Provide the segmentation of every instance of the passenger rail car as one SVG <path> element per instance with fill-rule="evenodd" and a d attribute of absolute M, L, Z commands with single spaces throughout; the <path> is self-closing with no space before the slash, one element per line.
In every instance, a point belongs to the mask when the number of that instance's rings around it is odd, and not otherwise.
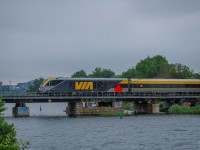
<path fill-rule="evenodd" d="M 196 79 L 136 79 L 116 78 L 47 78 L 41 85 L 38 91 L 40 93 L 53 93 L 74 94 L 80 94 L 91 92 L 98 93 L 102 93 L 127 92 L 131 93 L 140 92 L 155 92 L 159 93 L 176 92 L 191 93 L 196 92 L 200 93 L 200 80 Z"/>

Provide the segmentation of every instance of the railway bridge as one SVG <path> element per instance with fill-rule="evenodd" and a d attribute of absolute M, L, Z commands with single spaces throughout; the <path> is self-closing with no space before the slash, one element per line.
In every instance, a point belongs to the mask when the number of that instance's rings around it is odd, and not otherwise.
<path fill-rule="evenodd" d="M 111 106 L 112 108 L 112 103 L 124 101 L 134 103 L 134 112 L 150 113 L 159 112 L 159 105 L 155 103 L 160 101 L 164 101 L 164 108 L 168 109 L 172 104 L 176 103 L 182 105 L 189 102 L 192 106 L 196 104 L 200 98 L 200 92 L 192 92 L 188 93 L 184 92 L 164 92 L 160 93 L 154 92 L 133 92 L 127 93 L 123 92 L 119 93 L 115 92 L 111 93 L 85 92 L 87 93 L 66 94 L 60 93 L 56 93 L 49 93 L 41 94 L 33 93 L 19 94 L 13 93 L 2 94 L 3 100 L 7 103 L 14 103 L 16 104 L 13 110 L 13 116 L 29 116 L 30 108 L 26 107 L 26 103 L 57 102 L 68 102 L 68 108 L 66 108 L 66 112 L 67 112 L 69 116 L 85 115 L 96 114 L 91 111 L 93 110 L 98 113 L 104 109 L 101 108 L 97 111 L 97 107 L 103 104 L 103 106 Z M 96 108 L 88 110 L 85 104 L 91 102 L 98 104 Z M 116 112 L 122 108 L 113 108 Z"/>

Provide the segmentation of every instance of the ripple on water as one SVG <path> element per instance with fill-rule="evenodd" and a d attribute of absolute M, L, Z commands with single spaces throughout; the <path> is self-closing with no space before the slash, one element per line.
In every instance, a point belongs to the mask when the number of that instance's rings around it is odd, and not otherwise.
<path fill-rule="evenodd" d="M 86 117 L 70 118 L 66 116 L 56 116 L 52 117 L 48 116 L 23 118 L 19 118 L 7 117 L 6 120 L 11 123 L 14 123 L 17 131 L 18 137 L 25 140 L 29 140 L 31 143 L 30 150 L 49 150 L 53 149 L 64 150 L 68 149 L 75 150 L 79 149 L 86 150 L 108 150 L 112 149 L 119 150 L 124 150 L 128 149 L 135 150 L 141 149 L 142 150 L 150 150 L 148 149 L 157 150 L 183 150 L 185 149 L 196 150 L 200 148 L 200 116 L 170 115 L 155 116 L 147 115 L 144 116 L 139 116 L 123 117 L 123 119 L 119 119 L 119 117 Z"/>

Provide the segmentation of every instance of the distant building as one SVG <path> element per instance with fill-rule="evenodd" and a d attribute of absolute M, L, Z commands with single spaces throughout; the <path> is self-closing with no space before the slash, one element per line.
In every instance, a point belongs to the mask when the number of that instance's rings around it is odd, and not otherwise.
<path fill-rule="evenodd" d="M 18 91 L 22 92 L 26 92 L 33 83 L 33 81 L 29 81 L 29 82 L 22 83 L 18 83 L 15 87 Z"/>
<path fill-rule="evenodd" d="M 14 87 L 11 85 L 3 85 L 1 86 L 2 90 L 1 88 L 2 92 L 3 93 L 8 93 L 12 91 L 10 90 Z"/>
<path fill-rule="evenodd" d="M 18 83 L 18 84 L 14 86 L 15 85 L 3 85 L 2 81 L 1 83 L 0 81 L 0 93 L 5 94 L 13 93 L 22 94 L 26 93 L 26 92 L 28 89 L 33 83 L 33 81 L 29 81 L 29 82 L 22 83 Z"/>

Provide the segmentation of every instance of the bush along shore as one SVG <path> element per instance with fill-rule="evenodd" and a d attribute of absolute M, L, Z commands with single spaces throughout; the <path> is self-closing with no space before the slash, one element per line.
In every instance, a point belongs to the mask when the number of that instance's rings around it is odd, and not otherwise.
<path fill-rule="evenodd" d="M 200 104 L 197 105 L 193 107 L 185 106 L 180 106 L 176 104 L 175 104 L 171 106 L 168 111 L 170 114 L 200 114 Z"/>
<path fill-rule="evenodd" d="M 102 112 L 101 111 L 100 116 L 106 117 L 111 116 L 120 116 L 120 111 L 117 112 L 116 110 L 116 112 L 110 111 L 106 112 Z M 125 113 L 124 110 L 120 110 L 122 111 L 122 116 L 129 116 L 130 114 L 129 115 L 126 111 Z"/>
<path fill-rule="evenodd" d="M 133 105 L 132 107 L 132 103 L 128 102 L 123 102 L 121 112 L 123 113 L 121 115 L 126 116 L 132 115 L 132 110 L 131 112 Z M 102 112 L 101 111 L 100 116 L 120 116 L 120 112 L 121 111 L 108 111 L 106 112 Z"/>

